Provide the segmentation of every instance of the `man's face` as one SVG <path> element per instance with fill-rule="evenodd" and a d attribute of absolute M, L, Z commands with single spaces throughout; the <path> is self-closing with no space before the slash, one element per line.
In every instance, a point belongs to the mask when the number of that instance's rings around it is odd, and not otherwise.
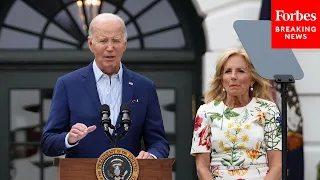
<path fill-rule="evenodd" d="M 123 28 L 120 21 L 116 19 L 109 20 L 101 20 L 95 23 L 93 27 L 92 37 L 88 37 L 88 42 L 89 48 L 94 55 L 96 60 L 97 66 L 106 74 L 110 76 L 117 73 L 120 67 L 120 62 L 122 58 L 123 54 L 126 49 L 126 42 L 124 36 Z"/>

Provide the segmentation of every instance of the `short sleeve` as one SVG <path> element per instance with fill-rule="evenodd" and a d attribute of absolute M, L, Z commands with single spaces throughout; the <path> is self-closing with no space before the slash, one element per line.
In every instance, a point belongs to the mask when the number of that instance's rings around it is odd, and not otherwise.
<path fill-rule="evenodd" d="M 206 117 L 208 117 L 204 109 L 204 106 L 206 105 L 201 105 L 197 112 L 195 119 L 194 126 L 192 142 L 191 153 L 189 154 L 194 155 L 197 153 L 210 153 L 211 151 L 211 140 L 210 142 L 211 136 L 211 131 L 209 118 Z"/>
<path fill-rule="evenodd" d="M 281 115 L 279 110 L 276 105 L 277 104 L 272 103 L 267 112 L 265 121 L 264 130 L 264 134 L 266 146 L 266 150 L 282 150 L 282 129 L 281 125 L 282 125 Z"/>

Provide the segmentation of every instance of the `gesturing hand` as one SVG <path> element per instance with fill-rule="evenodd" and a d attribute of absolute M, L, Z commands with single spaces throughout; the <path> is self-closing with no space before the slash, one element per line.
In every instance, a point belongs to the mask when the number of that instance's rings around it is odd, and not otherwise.
<path fill-rule="evenodd" d="M 87 126 L 81 123 L 76 123 L 78 124 L 73 125 L 69 133 L 68 139 L 68 143 L 71 144 L 75 144 L 75 143 L 83 138 L 89 133 L 95 130 L 96 128 L 96 126 L 95 125 L 87 127 Z"/>

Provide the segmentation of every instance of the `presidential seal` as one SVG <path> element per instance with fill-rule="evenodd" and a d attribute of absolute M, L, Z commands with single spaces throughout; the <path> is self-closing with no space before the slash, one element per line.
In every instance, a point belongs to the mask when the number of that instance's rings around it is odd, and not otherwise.
<path fill-rule="evenodd" d="M 98 180 L 137 180 L 139 172 L 139 168 L 137 160 L 135 156 L 130 152 L 124 149 L 120 148 L 113 148 L 106 151 L 102 154 L 100 156 L 97 161 L 96 166 L 96 175 Z"/>

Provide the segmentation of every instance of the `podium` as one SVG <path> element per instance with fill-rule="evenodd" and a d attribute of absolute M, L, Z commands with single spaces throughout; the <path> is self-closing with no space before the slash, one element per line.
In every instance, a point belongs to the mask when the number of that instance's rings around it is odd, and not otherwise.
<path fill-rule="evenodd" d="M 57 167 L 57 180 L 98 180 L 96 174 L 96 165 L 98 158 L 55 158 L 53 165 Z M 167 158 L 165 159 L 138 159 L 139 169 L 139 173 L 138 180 L 172 180 L 172 167 L 174 162 L 174 158 Z"/>
<path fill-rule="evenodd" d="M 98 158 L 55 158 L 53 165 L 57 167 L 57 179 L 60 180 L 172 180 L 172 167 L 174 162 L 174 158 L 146 159 L 138 159 L 129 151 L 124 148 L 118 147 L 118 143 L 128 132 L 130 125 L 131 127 L 130 112 L 130 104 L 122 104 L 120 108 L 121 122 L 118 126 L 111 125 L 110 113 L 110 109 L 108 105 L 104 104 L 101 107 L 101 119 L 100 123 L 106 135 L 110 141 L 109 143 L 113 144 L 113 148 L 109 148 L 102 153 Z M 118 131 L 122 128 L 124 129 L 122 133 L 118 135 Z M 110 129 L 114 130 L 113 134 L 110 134 Z"/>

